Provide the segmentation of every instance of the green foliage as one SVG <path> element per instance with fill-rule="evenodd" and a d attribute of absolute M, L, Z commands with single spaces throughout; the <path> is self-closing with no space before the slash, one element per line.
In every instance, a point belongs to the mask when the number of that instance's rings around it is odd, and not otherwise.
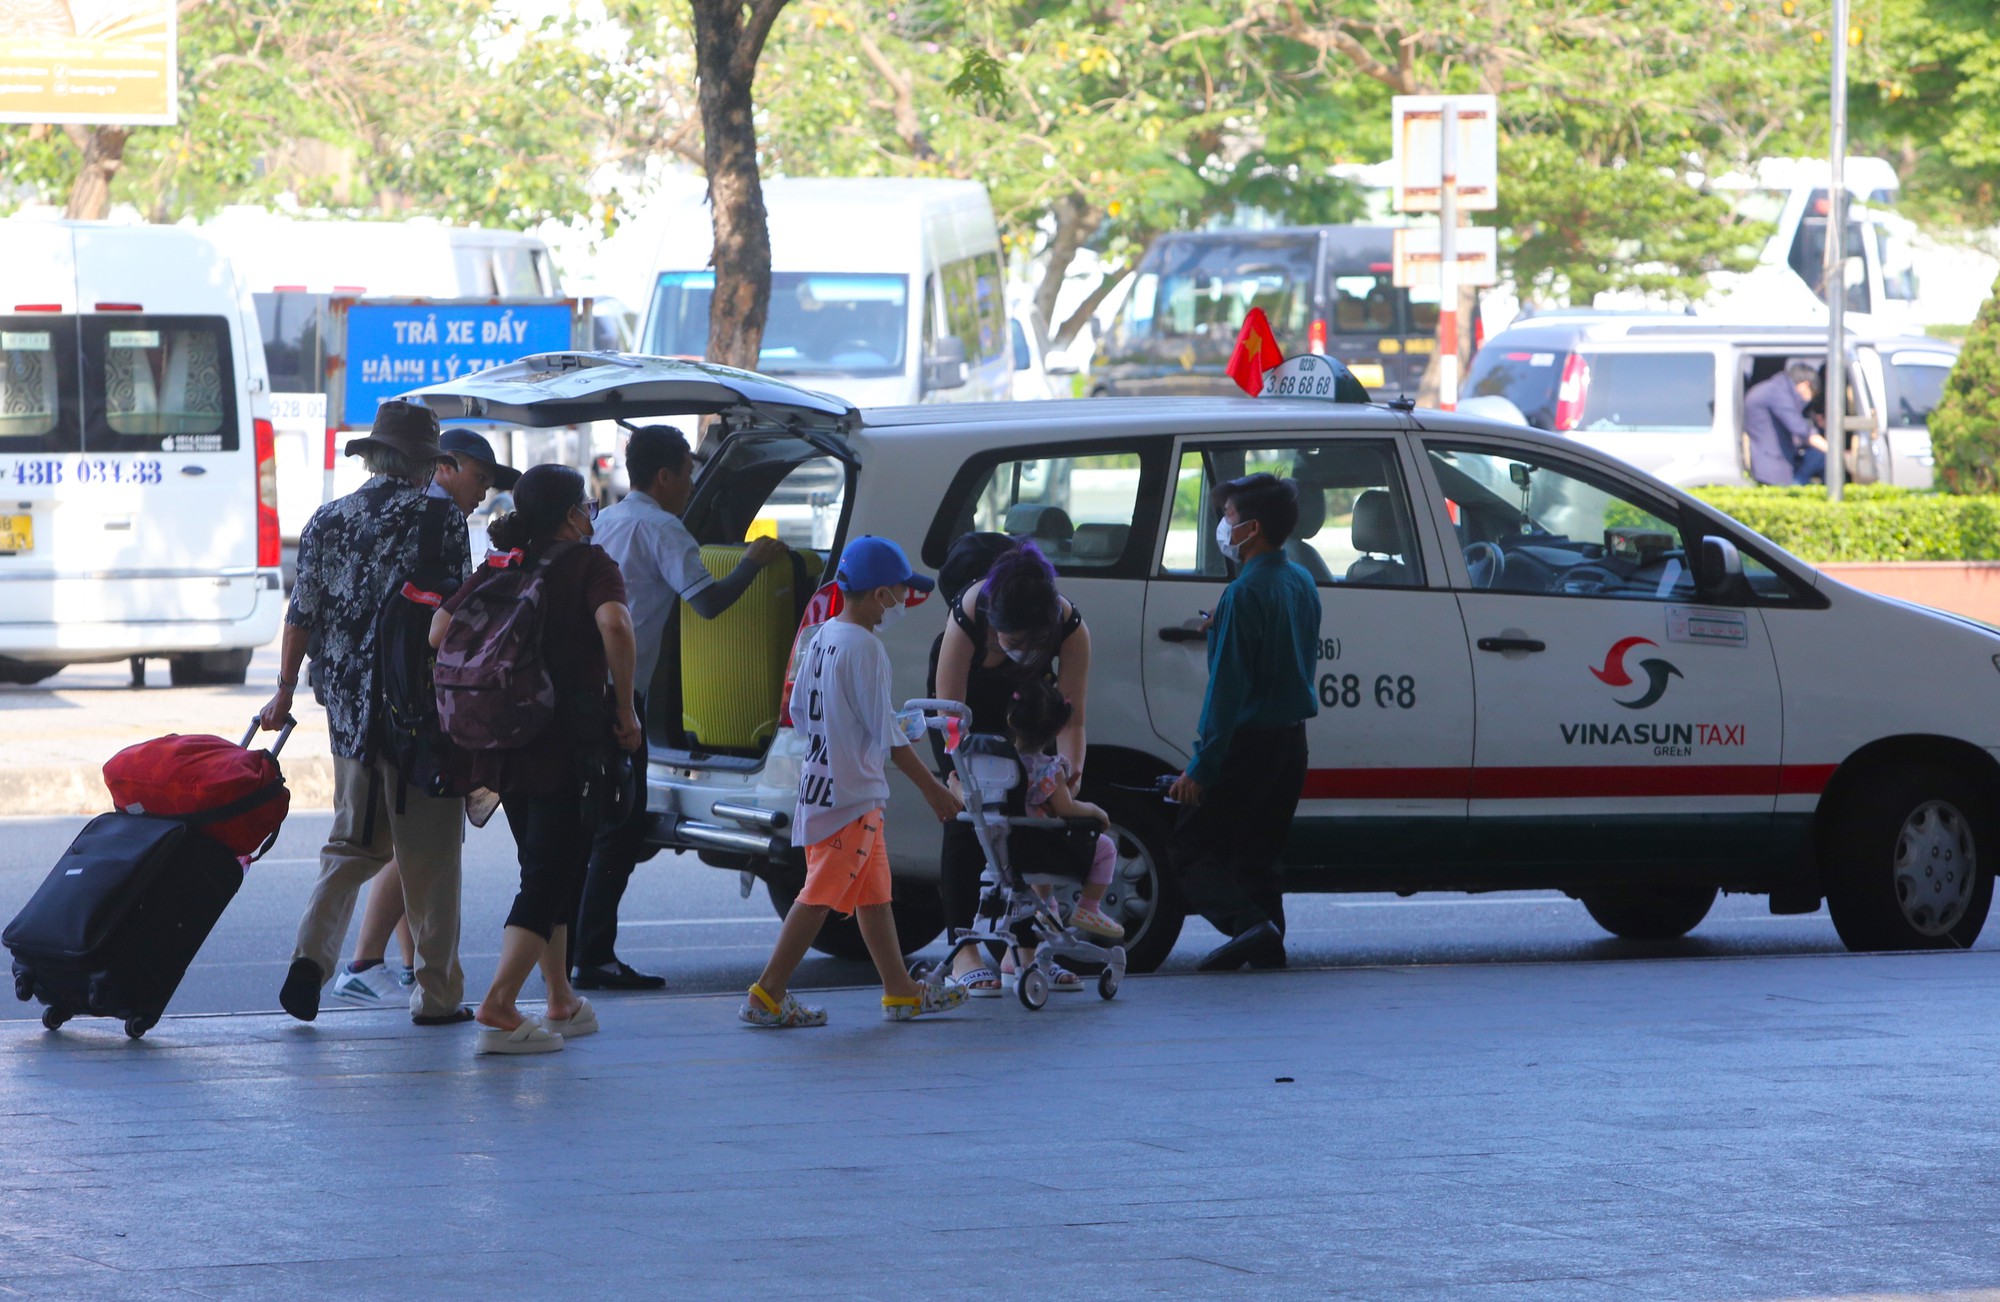
<path fill-rule="evenodd" d="M 1695 490 L 1695 495 L 1800 558 L 1812 562 L 1862 562 L 2000 560 L 2000 496 L 1963 496 L 1908 491 L 1879 486 L 1850 486 L 1842 503 L 1829 502 L 1823 488 L 1712 488 Z"/>
<path fill-rule="evenodd" d="M 574 18 L 523 21 L 494 0 L 208 0 L 182 9 L 179 46 L 181 73 L 179 125 L 133 130 L 111 196 L 162 222 L 291 193 L 307 206 L 388 215 L 419 213 L 512 226 L 588 211 L 593 158 L 644 130 L 651 95 L 632 69 L 604 60 L 589 47 L 590 28 Z M 0 179 L 61 204 L 77 171 L 81 151 L 66 132 L 32 127 L 0 127 Z"/>
<path fill-rule="evenodd" d="M 1881 154 L 1895 161 L 1904 184 L 1903 207 L 1930 220 L 1985 227 L 2000 220 L 2000 38 L 1995 34 L 1993 0 L 1878 0 L 1860 7 L 1854 75 L 1851 84 L 1854 152 Z"/>
<path fill-rule="evenodd" d="M 1929 427 L 1937 477 L 1944 487 L 1955 493 L 1989 493 L 2000 489 L 2000 473 L 1995 470 L 2000 457 L 2000 282 L 1996 284 L 1966 336 L 1939 403 L 1930 416 Z"/>

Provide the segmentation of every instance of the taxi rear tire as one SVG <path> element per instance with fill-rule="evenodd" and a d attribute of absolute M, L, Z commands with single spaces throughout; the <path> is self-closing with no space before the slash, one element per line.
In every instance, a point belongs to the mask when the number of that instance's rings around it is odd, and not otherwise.
<path fill-rule="evenodd" d="M 1822 871 L 1829 915 L 1849 951 L 1907 951 L 1969 948 L 1979 936 L 1992 901 L 1995 859 L 2000 859 L 2000 840 L 1991 812 L 1992 792 L 1963 770 L 1934 762 L 1880 769 L 1857 778 L 1823 830 Z"/>
<path fill-rule="evenodd" d="M 9 661 L 0 664 L 0 683 L 18 685 L 30 685 L 38 683 L 60 672 L 67 665 Z"/>
<path fill-rule="evenodd" d="M 1144 793 L 1090 790 L 1085 791 L 1084 798 L 1100 805 L 1110 817 L 1118 852 L 1118 869 L 1104 906 L 1127 930 L 1123 939 L 1129 972 L 1148 973 L 1156 970 L 1173 950 L 1185 920 L 1185 907 L 1168 857 L 1173 824 L 1162 800 Z"/>
<path fill-rule="evenodd" d="M 1704 921 L 1719 892 L 1712 887 L 1641 887 L 1587 894 L 1579 897 L 1591 918 L 1612 935 L 1632 940 L 1667 940 L 1682 937 Z"/>
<path fill-rule="evenodd" d="M 897 879 L 893 882 L 891 910 L 896 926 L 899 945 L 906 956 L 919 951 L 936 939 L 944 929 L 943 909 L 935 883 Z M 854 918 L 830 913 L 811 948 L 830 956 L 864 963 L 871 959 Z M 804 883 L 803 872 L 776 873 L 765 879 L 771 903 L 781 920 L 789 911 Z"/>

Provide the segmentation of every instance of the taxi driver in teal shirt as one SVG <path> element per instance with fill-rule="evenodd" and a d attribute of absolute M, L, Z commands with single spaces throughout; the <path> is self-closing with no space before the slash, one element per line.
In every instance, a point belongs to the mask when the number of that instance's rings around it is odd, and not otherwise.
<path fill-rule="evenodd" d="M 1223 484 L 1217 543 L 1241 568 L 1219 600 L 1208 635 L 1209 682 L 1191 760 L 1168 794 L 1183 805 L 1171 851 L 1186 899 L 1229 939 L 1202 961 L 1202 971 L 1284 965 L 1282 882 L 1278 863 L 1308 770 L 1305 721 L 1319 712 L 1313 684 L 1320 642 L 1321 603 L 1311 574 L 1285 557 L 1283 546 L 1299 520 L 1297 485 L 1265 473 Z"/>

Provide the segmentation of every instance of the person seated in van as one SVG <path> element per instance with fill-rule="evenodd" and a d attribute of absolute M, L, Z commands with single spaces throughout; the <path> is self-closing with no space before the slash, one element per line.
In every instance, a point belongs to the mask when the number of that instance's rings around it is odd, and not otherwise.
<path fill-rule="evenodd" d="M 1791 485 L 1808 483 L 1824 474 L 1826 441 L 1807 416 L 1806 407 L 1816 394 L 1816 372 L 1808 362 L 1792 361 L 1783 370 L 1754 385 L 1746 392 L 1744 406 L 1744 429 L 1750 448 L 1752 477 L 1762 485 Z"/>
<path fill-rule="evenodd" d="M 642 721 L 645 715 L 644 697 L 657 666 L 667 623 L 676 603 L 683 602 L 701 619 L 714 619 L 733 606 L 765 567 L 787 555 L 788 549 L 774 537 L 751 540 L 740 562 L 722 579 L 713 578 L 701 558 L 700 546 L 680 519 L 692 495 L 696 463 L 684 434 L 668 425 L 633 430 L 624 452 L 632 490 L 596 520 L 595 542 L 620 566 L 636 633 L 635 708 Z M 618 908 L 637 863 L 645 854 L 647 757 L 643 737 L 632 755 L 633 796 L 626 819 L 598 829 L 572 937 L 573 982 L 580 989 L 660 989 L 666 978 L 634 969 L 615 954 Z"/>
<path fill-rule="evenodd" d="M 548 463 L 525 471 L 514 493 L 515 510 L 494 520 L 488 529 L 497 551 L 439 611 L 431 625 L 431 642 L 440 654 L 441 711 L 454 738 L 508 721 L 469 701 L 461 717 L 446 699 L 444 670 L 447 663 L 509 665 L 489 644 L 460 646 L 452 637 L 454 623 L 462 618 L 476 643 L 483 626 L 502 638 L 519 607 L 487 604 L 496 583 L 530 584 L 541 569 L 539 648 L 553 703 L 551 717 L 522 744 L 460 750 L 456 779 L 462 788 L 497 791 L 521 861 L 520 887 L 509 913 L 493 980 L 477 1011 L 479 1053 L 524 1054 L 560 1050 L 565 1039 L 598 1031 L 597 1014 L 568 981 L 567 934 L 576 912 L 599 816 L 607 803 L 607 783 L 616 781 L 611 757 L 638 749 L 641 734 L 632 694 L 633 628 L 620 570 L 602 549 L 589 545 L 597 510 L 579 470 Z M 528 1018 L 516 1004 L 525 981 L 539 965 L 548 991 L 544 1017 Z"/>
<path fill-rule="evenodd" d="M 302 1021 L 315 1020 L 321 987 L 332 977 L 360 889 L 394 856 L 402 865 L 402 890 L 417 958 L 410 1007 L 417 1025 L 444 1025 L 468 1020 L 458 949 L 463 804 L 456 796 L 435 796 L 401 782 L 397 768 L 370 744 L 384 699 L 375 652 L 376 623 L 393 588 L 419 564 L 420 533 L 438 530 L 442 568 L 464 573 L 470 560 L 462 515 L 451 503 L 425 494 L 436 466 L 446 458 L 433 411 L 395 399 L 378 408 L 370 435 L 348 441 L 344 453 L 361 457 L 372 475 L 357 491 L 319 507 L 301 531 L 297 573 L 281 645 L 278 691 L 258 716 L 264 730 L 278 730 L 292 710 L 299 671 L 310 641 L 314 647 L 316 693 L 327 712 L 335 782 L 332 828 L 320 855 L 320 876 L 300 922 L 292 961 L 278 998 L 285 1011 Z"/>
<path fill-rule="evenodd" d="M 369 885 L 353 959 L 343 966 L 332 987 L 332 995 L 359 1006 L 384 1006 L 394 998 L 406 998 L 406 991 L 414 982 L 414 943 L 408 927 L 399 861 L 393 857 Z M 499 462 L 486 438 L 470 429 L 445 430 L 438 441 L 448 456 L 438 463 L 425 495 L 453 502 L 463 517 L 470 517 L 492 489 L 512 490 L 522 473 Z M 394 935 L 403 961 L 399 972 L 390 972 L 385 963 L 388 941 Z"/>

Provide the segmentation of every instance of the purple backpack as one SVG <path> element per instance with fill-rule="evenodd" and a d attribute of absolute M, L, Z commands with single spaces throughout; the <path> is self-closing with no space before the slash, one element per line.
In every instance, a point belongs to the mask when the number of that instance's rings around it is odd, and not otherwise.
<path fill-rule="evenodd" d="M 489 572 L 470 585 L 437 652 L 433 673 L 440 724 L 453 743 L 467 750 L 517 749 L 533 741 L 554 716 L 555 691 L 543 657 L 544 579 L 553 560 L 573 544 L 558 542 L 529 564 L 516 551 L 489 557 Z"/>

